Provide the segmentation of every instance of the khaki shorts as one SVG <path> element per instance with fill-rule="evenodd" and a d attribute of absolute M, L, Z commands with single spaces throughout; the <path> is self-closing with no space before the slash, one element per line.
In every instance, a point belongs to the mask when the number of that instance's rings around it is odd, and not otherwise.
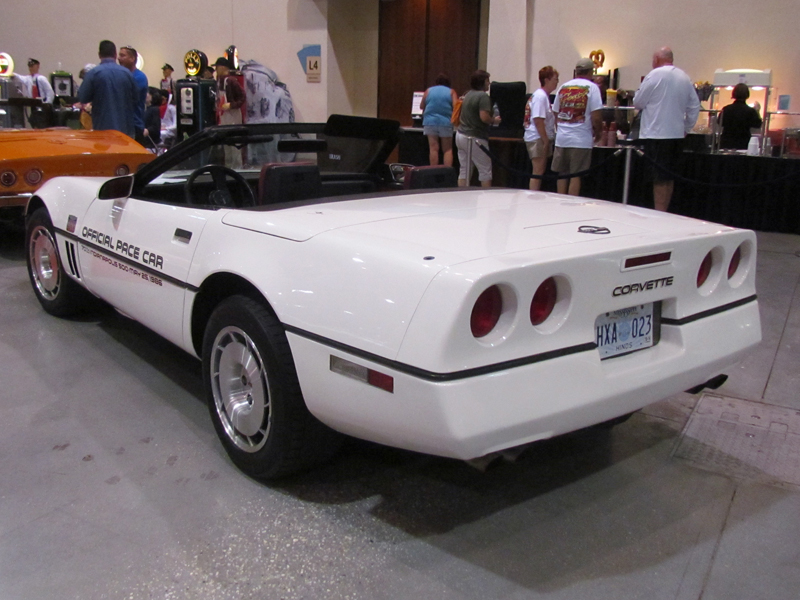
<path fill-rule="evenodd" d="M 479 181 L 487 181 L 492 179 L 492 165 L 491 158 L 477 146 L 480 145 L 488 148 L 488 141 L 480 138 L 473 138 L 472 161 L 477 168 L 479 176 Z M 458 131 L 456 133 L 456 144 L 458 153 L 459 165 L 459 179 L 468 179 L 467 172 L 467 151 L 469 147 L 469 138 Z"/>
<path fill-rule="evenodd" d="M 545 146 L 544 140 L 540 138 L 532 142 L 525 142 L 530 159 L 541 158 L 547 158 L 553 155 L 553 145 L 550 139 Z"/>
<path fill-rule="evenodd" d="M 591 165 L 592 155 L 592 148 L 570 148 L 556 147 L 553 155 L 552 170 L 561 174 L 572 174 L 581 172 L 589 169 Z"/>

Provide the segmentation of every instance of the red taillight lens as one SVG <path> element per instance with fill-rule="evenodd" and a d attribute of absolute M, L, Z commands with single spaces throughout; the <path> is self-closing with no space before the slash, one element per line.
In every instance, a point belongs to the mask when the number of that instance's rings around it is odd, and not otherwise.
<path fill-rule="evenodd" d="M 741 246 L 739 246 L 734 253 L 730 261 L 728 268 L 728 279 L 730 279 L 735 275 L 738 270 L 741 260 L 741 256 L 742 252 L 741 250 Z"/>
<path fill-rule="evenodd" d="M 472 310 L 470 322 L 471 330 L 474 337 L 478 338 L 483 337 L 492 331 L 498 322 L 502 311 L 502 296 L 499 287 L 495 285 L 488 288 L 478 298 Z"/>
<path fill-rule="evenodd" d="M 701 264 L 697 274 L 697 288 L 701 287 L 706 281 L 711 272 L 712 264 L 712 254 L 710 251 L 705 257 Z"/>
<path fill-rule="evenodd" d="M 539 325 L 545 321 L 551 314 L 556 303 L 557 297 L 557 285 L 554 278 L 550 277 L 539 286 L 532 300 L 530 310 L 530 317 L 531 323 L 535 326 Z"/>

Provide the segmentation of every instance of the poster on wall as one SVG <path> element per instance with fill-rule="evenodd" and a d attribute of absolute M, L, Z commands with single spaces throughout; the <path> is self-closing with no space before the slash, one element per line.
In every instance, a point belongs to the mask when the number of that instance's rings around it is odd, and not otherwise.
<path fill-rule="evenodd" d="M 308 83 L 321 83 L 321 46 L 317 44 L 315 45 L 304 45 L 302 49 L 297 53 L 298 57 L 306 75 Z"/>

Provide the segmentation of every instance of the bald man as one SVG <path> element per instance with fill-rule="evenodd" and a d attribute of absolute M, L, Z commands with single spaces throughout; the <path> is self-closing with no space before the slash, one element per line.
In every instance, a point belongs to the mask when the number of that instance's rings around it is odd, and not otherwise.
<path fill-rule="evenodd" d="M 634 107 L 641 111 L 640 139 L 644 141 L 644 152 L 664 170 L 653 167 L 653 186 L 654 204 L 657 210 L 667 211 L 673 191 L 674 183 L 673 173 L 677 170 L 685 136 L 694 126 L 699 115 L 700 103 L 693 84 L 687 74 L 673 65 L 673 51 L 668 47 L 663 47 L 654 53 L 652 63 L 653 69 L 644 79 L 634 97 Z"/>

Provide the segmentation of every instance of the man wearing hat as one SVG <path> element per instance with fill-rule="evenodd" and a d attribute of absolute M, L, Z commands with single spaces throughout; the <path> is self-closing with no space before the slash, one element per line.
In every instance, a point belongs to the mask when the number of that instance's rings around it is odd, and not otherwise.
<path fill-rule="evenodd" d="M 31 98 L 39 98 L 44 102 L 52 104 L 55 95 L 50 83 L 45 76 L 39 74 L 40 65 L 39 61 L 33 58 L 29 58 L 27 63 L 30 75 L 28 79 L 28 96 Z"/>
<path fill-rule="evenodd" d="M 591 165 L 592 149 L 595 141 L 599 140 L 602 130 L 602 104 L 600 88 L 592 81 L 595 66 L 590 58 L 581 58 L 576 65 L 573 79 L 566 82 L 557 90 L 553 108 L 557 124 L 552 169 L 560 174 L 578 173 L 589 169 Z M 581 183 L 580 177 L 557 180 L 558 192 L 579 196 Z"/>
<path fill-rule="evenodd" d="M 218 121 L 220 125 L 233 124 L 243 124 L 241 108 L 245 101 L 244 91 L 236 78 L 229 75 L 232 67 L 228 59 L 220 56 L 215 63 L 217 82 L 217 107 Z M 227 145 L 225 149 L 226 157 L 226 166 L 234 169 L 242 166 L 241 151 Z"/>
<path fill-rule="evenodd" d="M 174 82 L 172 76 L 173 72 L 174 72 L 173 68 L 169 63 L 165 63 L 162 67 L 163 78 L 160 83 L 160 89 L 167 92 L 170 97 L 174 94 Z"/>

